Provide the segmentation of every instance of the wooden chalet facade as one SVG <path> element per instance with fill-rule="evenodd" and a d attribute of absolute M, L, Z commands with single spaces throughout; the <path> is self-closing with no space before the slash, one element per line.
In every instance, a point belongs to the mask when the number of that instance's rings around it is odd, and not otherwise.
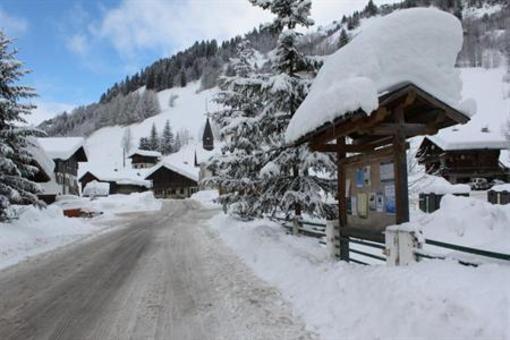
<path fill-rule="evenodd" d="M 469 117 L 441 101 L 427 92 L 411 83 L 401 83 L 383 92 L 379 97 L 379 107 L 369 115 L 360 109 L 339 116 L 331 122 L 327 121 L 315 130 L 311 129 L 292 143 L 295 145 L 308 144 L 313 151 L 336 153 L 338 161 L 338 190 L 337 194 L 338 204 L 338 228 L 335 237 L 338 241 L 339 259 L 350 261 L 349 238 L 365 239 L 377 242 L 384 242 L 384 232 L 387 226 L 409 222 L 409 205 L 406 151 L 408 147 L 407 139 L 419 135 L 434 135 L 441 129 L 469 121 Z"/>
<path fill-rule="evenodd" d="M 132 168 L 137 169 L 143 169 L 150 168 L 157 164 L 161 157 L 161 153 L 155 151 L 141 150 L 137 150 L 128 157 L 132 160 L 131 161 Z"/>
<path fill-rule="evenodd" d="M 440 138 L 426 137 L 421 144 L 416 155 L 418 162 L 424 166 L 427 174 L 441 176 L 453 184 L 460 183 L 469 183 L 475 178 L 484 178 L 490 181 L 497 179 L 502 180 L 508 180 L 508 170 L 500 162 L 500 157 L 501 151 L 505 146 L 505 142 L 497 143 L 485 143 L 481 142 L 473 145 L 458 146 L 443 142 Z"/>
<path fill-rule="evenodd" d="M 84 139 L 80 137 L 53 137 L 49 138 L 39 138 L 38 141 L 49 156 L 54 161 L 55 165 L 54 172 L 56 184 L 60 188 L 58 194 L 65 195 L 79 195 L 80 193 L 77 177 L 78 175 L 78 163 L 88 161 L 84 146 Z"/>
<path fill-rule="evenodd" d="M 189 197 L 198 190 L 198 178 L 195 176 L 187 173 L 169 164 L 161 164 L 151 171 L 145 178 L 146 179 L 152 181 L 152 187 L 155 197 L 160 198 L 185 198 Z"/>

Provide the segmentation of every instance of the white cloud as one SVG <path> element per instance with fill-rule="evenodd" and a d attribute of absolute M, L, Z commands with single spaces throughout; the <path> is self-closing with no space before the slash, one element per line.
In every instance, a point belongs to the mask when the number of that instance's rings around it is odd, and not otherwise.
<path fill-rule="evenodd" d="M 82 33 L 78 33 L 73 35 L 67 39 L 66 44 L 67 48 L 73 52 L 80 55 L 84 55 L 87 51 L 88 47 L 87 37 Z"/>
<path fill-rule="evenodd" d="M 252 5 L 246 0 L 188 0 L 184 1 L 150 0 L 141 1 L 135 0 L 123 0 L 118 7 L 106 10 L 102 21 L 91 30 L 92 34 L 107 40 L 111 42 L 118 52 L 128 57 L 143 49 L 160 49 L 163 55 L 187 47 L 196 40 L 211 39 L 223 40 L 246 32 L 262 23 L 270 21 L 273 17 L 270 13 Z M 327 24 L 334 20 L 338 20 L 345 14 L 349 14 L 364 7 L 369 0 L 313 0 L 312 5 L 312 16 L 318 24 Z M 376 0 L 376 4 L 394 2 L 395 0 Z"/>
<path fill-rule="evenodd" d="M 19 36 L 26 32 L 28 28 L 28 22 L 23 18 L 13 16 L 7 13 L 7 12 L 0 8 L 0 29 L 4 30 L 8 34 L 12 36 Z"/>
<path fill-rule="evenodd" d="M 65 103 L 53 102 L 37 101 L 33 104 L 37 105 L 37 108 L 33 110 L 31 115 L 28 115 L 24 117 L 30 125 L 38 125 L 43 121 L 52 118 L 57 115 L 65 111 L 69 112 L 76 106 L 74 105 Z"/>

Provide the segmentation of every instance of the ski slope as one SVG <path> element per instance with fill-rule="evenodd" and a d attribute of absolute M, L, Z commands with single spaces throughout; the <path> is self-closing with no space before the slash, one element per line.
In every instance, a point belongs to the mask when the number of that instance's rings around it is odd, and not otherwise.
<path fill-rule="evenodd" d="M 174 88 L 162 91 L 157 94 L 162 112 L 155 116 L 147 119 L 140 123 L 136 123 L 125 127 L 117 126 L 103 128 L 95 132 L 87 138 L 86 147 L 89 162 L 80 164 L 80 175 L 84 173 L 89 169 L 113 169 L 123 167 L 121 142 L 125 129 L 129 127 L 133 137 L 132 141 L 133 145 L 133 149 L 136 149 L 140 138 L 148 136 L 153 123 L 156 125 L 157 129 L 161 132 L 166 121 L 169 120 L 174 133 L 182 129 L 188 129 L 196 140 L 205 123 L 206 117 L 206 105 L 209 112 L 212 112 L 217 109 L 217 105 L 212 101 L 218 90 L 217 88 L 198 92 L 199 86 L 199 82 L 194 82 L 183 88 Z M 173 107 L 169 106 L 170 96 L 177 96 Z M 186 150 L 193 150 L 193 148 L 186 148 Z"/>

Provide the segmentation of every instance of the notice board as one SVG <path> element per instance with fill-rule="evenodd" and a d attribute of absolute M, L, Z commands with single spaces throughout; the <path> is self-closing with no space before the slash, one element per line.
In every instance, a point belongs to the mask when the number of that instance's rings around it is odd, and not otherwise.
<path fill-rule="evenodd" d="M 373 232 L 382 232 L 388 226 L 396 223 L 395 173 L 394 164 L 394 155 L 393 148 L 389 147 L 375 151 L 346 158 L 340 162 L 341 166 L 341 171 L 344 171 L 346 182 L 345 193 L 347 205 L 347 227 L 350 228 L 362 229 Z"/>

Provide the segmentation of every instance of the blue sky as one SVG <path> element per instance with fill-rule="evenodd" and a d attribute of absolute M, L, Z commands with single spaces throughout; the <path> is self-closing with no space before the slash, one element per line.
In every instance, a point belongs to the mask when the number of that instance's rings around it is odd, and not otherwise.
<path fill-rule="evenodd" d="M 32 72 L 25 80 L 26 84 L 35 87 L 39 95 L 35 102 L 39 107 L 29 120 L 35 123 L 77 105 L 90 103 L 97 100 L 102 92 L 115 82 L 162 57 L 168 56 L 198 40 L 215 38 L 220 41 L 245 32 L 256 25 L 271 20 L 270 14 L 250 5 L 247 0 L 82 0 L 0 0 L 0 27 L 16 40 L 15 44 L 19 51 L 18 56 Z M 312 15 L 318 24 L 326 24 L 353 10 L 362 8 L 368 0 L 313 0 Z M 379 4 L 393 0 L 378 0 Z"/>

